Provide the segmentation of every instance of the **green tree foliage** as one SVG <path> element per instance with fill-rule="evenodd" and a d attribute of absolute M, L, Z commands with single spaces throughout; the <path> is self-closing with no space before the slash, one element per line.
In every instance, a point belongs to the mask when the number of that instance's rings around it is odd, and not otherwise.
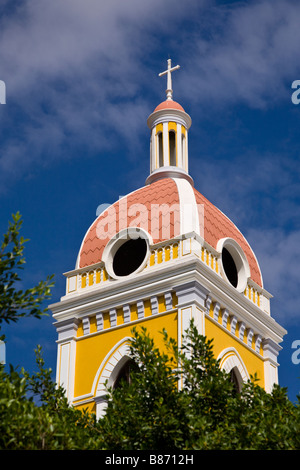
<path fill-rule="evenodd" d="M 36 349 L 38 370 L 36 374 L 30 375 L 22 369 L 18 371 L 11 367 L 9 373 L 4 373 L 4 367 L 0 365 L 0 449 L 11 450 L 58 450 L 92 448 L 96 440 L 95 436 L 94 425 L 96 423 L 95 416 L 70 407 L 64 395 L 63 389 L 55 385 L 51 378 L 51 369 L 44 368 L 44 362 L 42 358 L 40 348 Z"/>
<path fill-rule="evenodd" d="M 119 390 L 111 391 L 106 415 L 100 423 L 105 437 L 104 447 L 108 449 L 164 449 L 173 450 L 222 449 L 227 450 L 236 449 L 243 450 L 300 449 L 300 413 L 299 402 L 295 405 L 287 399 L 287 389 L 275 385 L 272 394 L 266 393 L 256 382 L 255 376 L 245 385 L 241 393 L 237 393 L 228 373 L 220 370 L 219 363 L 213 356 L 213 341 L 201 336 L 193 324 L 187 332 L 185 344 L 182 350 L 178 351 L 175 342 L 164 333 L 166 345 L 170 354 L 164 354 L 154 347 L 153 341 L 144 329 L 139 333 L 134 330 L 134 339 L 131 345 L 131 355 L 139 366 L 137 370 L 133 372 L 130 385 L 123 383 Z M 178 361 L 181 367 L 176 367 Z"/>
<path fill-rule="evenodd" d="M 0 449 L 81 449 L 83 444 L 87 448 L 92 448 L 93 438 L 90 443 L 89 432 L 95 422 L 95 417 L 74 409 L 70 407 L 65 397 L 63 389 L 55 384 L 52 379 L 52 369 L 45 369 L 40 346 L 36 350 L 37 373 L 31 375 L 23 369 L 17 370 L 10 366 L 9 372 L 5 372 L 4 366 L 0 364 Z M 37 286 L 24 290 L 20 288 L 20 272 L 25 265 L 24 246 L 26 241 L 20 234 L 22 223 L 21 214 L 13 215 L 7 231 L 4 235 L 0 251 L 0 329 L 3 322 L 9 323 L 18 321 L 21 317 L 34 317 L 39 319 L 47 314 L 47 308 L 43 308 L 43 304 L 50 296 L 50 292 L 53 285 L 53 276 L 47 277 L 46 281 L 41 281 Z M 3 334 L 1 340 L 5 339 Z"/>
<path fill-rule="evenodd" d="M 19 273 L 23 268 L 26 262 L 24 255 L 24 245 L 27 240 L 20 236 L 20 231 L 23 222 L 20 213 L 12 214 L 13 222 L 9 221 L 8 231 L 4 234 L 0 250 L 0 328 L 3 321 L 7 323 L 16 322 L 20 317 L 29 316 L 39 318 L 45 314 L 47 309 L 42 309 L 41 306 L 43 301 L 50 297 L 50 290 L 53 285 L 53 276 L 48 276 L 46 281 L 42 281 L 35 287 L 24 290 L 18 288 L 18 284 L 20 280 Z"/>
<path fill-rule="evenodd" d="M 130 383 L 123 381 L 118 388 L 108 390 L 107 395 L 108 402 L 105 416 L 97 421 L 95 415 L 77 410 L 69 405 L 64 394 L 64 390 L 53 382 L 51 369 L 46 369 L 39 346 L 36 350 L 37 372 L 31 375 L 22 369 L 18 371 L 10 367 L 9 372 L 5 372 L 4 366 L 0 366 L 0 449 L 59 449 L 140 450 L 147 449 L 160 451 L 210 449 L 243 450 L 300 449 L 300 401 L 295 405 L 287 399 L 287 390 L 276 385 L 270 395 L 256 384 L 255 376 L 237 393 L 229 375 L 220 370 L 219 363 L 213 356 L 213 341 L 200 335 L 192 322 L 185 336 L 184 346 L 179 351 L 175 340 L 169 337 L 166 331 L 162 332 L 165 346 L 163 350 L 157 348 L 153 340 L 145 328 L 133 329 L 130 354 L 136 366 L 131 372 Z M 49 296 L 51 279 L 28 291 L 16 290 L 16 283 L 19 279 L 16 271 L 24 264 L 23 251 L 24 240 L 19 237 L 20 216 L 16 214 L 2 245 L 0 265 L 0 327 L 2 321 L 15 321 L 22 316 L 29 315 L 39 318 L 46 313 L 41 308 L 42 302 Z"/>

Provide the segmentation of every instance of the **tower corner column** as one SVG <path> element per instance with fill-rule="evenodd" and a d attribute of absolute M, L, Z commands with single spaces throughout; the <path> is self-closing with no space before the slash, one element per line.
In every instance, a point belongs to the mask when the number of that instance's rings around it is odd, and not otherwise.
<path fill-rule="evenodd" d="M 191 281 L 174 287 L 178 300 L 178 346 L 181 347 L 186 330 L 189 328 L 191 320 L 193 319 L 198 331 L 200 335 L 205 335 L 205 323 L 206 301 L 209 291 L 196 281 Z"/>
<path fill-rule="evenodd" d="M 58 338 L 57 342 L 58 346 L 57 353 L 56 380 L 57 384 L 64 387 L 68 401 L 72 402 L 74 395 L 75 366 L 76 346 L 76 336 L 79 323 L 77 319 L 73 318 L 59 322 L 55 325 L 58 334 Z"/>
<path fill-rule="evenodd" d="M 273 388 L 274 384 L 278 384 L 278 364 L 277 359 L 279 351 L 283 348 L 272 340 L 273 339 L 268 338 L 263 340 L 262 344 L 264 360 L 264 366 L 265 386 L 265 390 L 269 393 L 271 393 Z"/>

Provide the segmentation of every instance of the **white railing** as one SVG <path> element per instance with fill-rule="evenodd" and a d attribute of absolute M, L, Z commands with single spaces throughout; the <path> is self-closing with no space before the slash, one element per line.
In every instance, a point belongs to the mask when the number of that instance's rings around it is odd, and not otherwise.
<path fill-rule="evenodd" d="M 171 240 L 164 241 L 151 246 L 149 259 L 144 269 L 156 268 L 170 262 L 190 254 L 194 254 L 208 267 L 221 277 L 220 258 L 220 253 L 205 242 L 202 238 L 195 234 L 192 234 L 183 239 L 178 237 Z M 103 261 L 91 266 L 64 273 L 67 279 L 67 283 L 66 294 L 80 293 L 94 287 L 98 287 L 111 280 L 106 270 Z M 264 290 L 249 278 L 246 288 L 243 295 L 261 309 L 269 313 L 269 297 Z"/>

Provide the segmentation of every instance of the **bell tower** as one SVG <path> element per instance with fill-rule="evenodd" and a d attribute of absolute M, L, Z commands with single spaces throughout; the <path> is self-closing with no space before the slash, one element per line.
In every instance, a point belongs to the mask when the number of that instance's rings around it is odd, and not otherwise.
<path fill-rule="evenodd" d="M 172 72 L 179 69 L 179 66 L 171 68 L 171 58 L 168 61 L 168 69 L 164 72 L 160 73 L 159 76 L 167 75 L 167 89 L 166 91 L 167 99 L 156 107 L 154 111 L 148 118 L 147 123 L 151 131 L 150 150 L 150 174 L 146 182 L 149 183 L 159 178 L 170 176 L 183 177 L 192 182 L 192 180 L 188 173 L 188 131 L 191 125 L 191 119 L 180 104 L 173 100 L 173 93 L 171 75 Z"/>
<path fill-rule="evenodd" d="M 81 244 L 74 269 L 65 272 L 66 292 L 59 302 L 51 305 L 57 333 L 57 382 L 65 387 L 69 402 L 75 407 L 86 408 L 100 416 L 105 413 L 106 399 L 106 385 L 117 386 L 120 377 L 128 375 L 131 365 L 128 348 L 133 326 L 145 326 L 159 347 L 162 341 L 160 331 L 164 328 L 181 346 L 184 333 L 193 318 L 200 333 L 214 340 L 214 352 L 224 370 L 230 373 L 238 388 L 256 372 L 259 379 L 259 384 L 269 392 L 278 380 L 278 366 L 277 357 L 281 348 L 280 344 L 286 331 L 271 317 L 270 302 L 272 295 L 264 288 L 262 274 L 256 257 L 250 245 L 234 223 L 195 188 L 188 169 L 188 134 L 192 119 L 173 98 L 171 75 L 180 66 L 172 67 L 169 59 L 167 70 L 160 75 L 167 75 L 167 99 L 157 106 L 147 120 L 151 135 L 150 152 L 150 173 L 144 186 L 119 199 L 97 217 L 86 232 Z"/>

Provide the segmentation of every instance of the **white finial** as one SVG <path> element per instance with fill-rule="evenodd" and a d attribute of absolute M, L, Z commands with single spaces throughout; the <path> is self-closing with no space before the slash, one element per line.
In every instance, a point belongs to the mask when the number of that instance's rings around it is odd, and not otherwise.
<path fill-rule="evenodd" d="M 168 59 L 167 61 L 168 65 L 168 69 L 165 71 L 159 74 L 159 78 L 160 77 L 166 74 L 167 74 L 167 91 L 166 89 L 167 100 L 172 100 L 173 91 L 172 88 L 172 84 L 171 73 L 176 70 L 180 68 L 180 66 L 178 65 L 172 68 L 171 67 L 171 59 Z"/>

